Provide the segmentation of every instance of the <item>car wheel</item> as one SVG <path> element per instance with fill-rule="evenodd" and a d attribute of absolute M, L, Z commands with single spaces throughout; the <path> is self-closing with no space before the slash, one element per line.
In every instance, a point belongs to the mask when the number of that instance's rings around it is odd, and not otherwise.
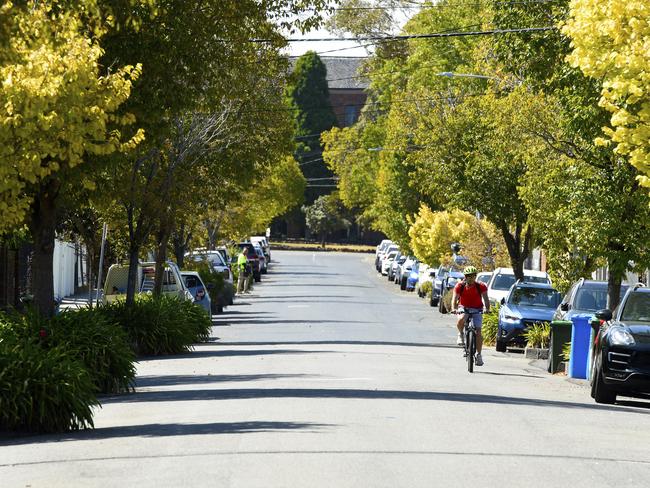
<path fill-rule="evenodd" d="M 604 383 L 602 376 L 602 371 L 600 368 L 596 368 L 596 376 L 593 381 L 592 386 L 592 395 L 596 403 L 607 404 L 611 404 L 615 403 L 616 399 L 616 392 L 614 391 Z"/>
<path fill-rule="evenodd" d="M 218 306 L 217 304 L 217 313 L 223 313 L 223 307 L 220 303 Z"/>
<path fill-rule="evenodd" d="M 444 302 L 443 298 L 439 299 L 438 306 L 439 312 L 442 314 L 446 314 L 447 312 Z"/>
<path fill-rule="evenodd" d="M 261 282 L 261 274 L 256 274 L 258 275 L 254 275 L 254 281 L 257 282 Z"/>
<path fill-rule="evenodd" d="M 438 304 L 438 299 L 431 297 L 430 298 L 429 303 L 431 307 L 436 307 Z"/>
<path fill-rule="evenodd" d="M 507 350 L 507 344 L 505 341 L 501 341 L 497 340 L 496 343 L 496 351 L 499 352 L 506 352 Z"/>
<path fill-rule="evenodd" d="M 406 288 L 406 279 L 402 279 L 400 284 L 400 288 L 401 290 L 405 290 Z"/>

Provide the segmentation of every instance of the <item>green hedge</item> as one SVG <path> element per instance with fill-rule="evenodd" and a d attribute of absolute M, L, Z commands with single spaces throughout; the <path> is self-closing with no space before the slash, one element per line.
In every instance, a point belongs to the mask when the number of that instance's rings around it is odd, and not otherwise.
<path fill-rule="evenodd" d="M 485 313 L 483 317 L 482 334 L 483 340 L 485 345 L 495 345 L 498 332 L 498 326 L 499 304 L 495 304 L 497 305 L 492 306 L 489 313 Z"/>
<path fill-rule="evenodd" d="M 93 426 L 92 410 L 98 403 L 91 375 L 81 360 L 77 359 L 73 351 L 66 350 L 64 345 L 45 349 L 38 339 L 18 337 L 6 324 L 2 324 L 0 332 L 0 430 L 39 432 L 60 432 Z"/>
<path fill-rule="evenodd" d="M 105 393 L 116 393 L 129 390 L 133 386 L 136 372 L 134 363 L 135 355 L 129 345 L 127 335 L 123 329 L 99 310 L 100 309 L 85 309 L 65 311 L 51 319 L 43 319 L 34 312 L 29 312 L 23 316 L 17 315 L 5 316 L 4 320 L 17 336 L 24 339 L 40 337 L 40 346 L 46 349 L 58 347 L 68 351 L 85 365 L 98 392 Z"/>
<path fill-rule="evenodd" d="M 100 308 L 101 313 L 107 317 L 109 321 L 120 324 L 127 334 L 129 342 L 136 354 L 145 355 L 156 355 L 175 354 L 186 352 L 191 349 L 194 343 L 207 340 L 210 336 L 212 323 L 203 308 L 189 301 L 170 296 L 155 297 L 150 295 L 138 296 L 134 307 L 128 307 L 124 301 L 117 301 Z"/>

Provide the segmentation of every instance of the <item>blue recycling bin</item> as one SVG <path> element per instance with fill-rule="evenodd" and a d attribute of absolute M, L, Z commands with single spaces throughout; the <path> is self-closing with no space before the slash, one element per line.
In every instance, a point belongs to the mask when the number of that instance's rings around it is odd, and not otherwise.
<path fill-rule="evenodd" d="M 569 377 L 583 379 L 587 379 L 590 343 L 592 330 L 590 323 L 590 315 L 580 315 L 572 317 L 573 323 L 571 341 L 571 351 L 569 363 Z"/>

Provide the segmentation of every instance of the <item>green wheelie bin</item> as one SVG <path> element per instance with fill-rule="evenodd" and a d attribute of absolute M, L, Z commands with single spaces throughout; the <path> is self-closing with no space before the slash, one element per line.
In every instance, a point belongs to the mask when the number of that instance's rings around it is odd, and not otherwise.
<path fill-rule="evenodd" d="M 548 361 L 548 372 L 552 374 L 558 372 L 559 366 L 562 361 L 562 349 L 564 344 L 571 341 L 572 325 L 573 325 L 571 321 L 565 321 L 557 320 L 551 322 L 550 347 Z"/>

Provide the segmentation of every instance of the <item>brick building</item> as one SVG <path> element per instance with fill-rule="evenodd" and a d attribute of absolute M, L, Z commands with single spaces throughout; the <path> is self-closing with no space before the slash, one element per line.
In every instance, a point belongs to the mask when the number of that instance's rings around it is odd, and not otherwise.
<path fill-rule="evenodd" d="M 360 75 L 360 69 L 366 58 L 354 57 L 325 57 L 320 57 L 326 67 L 329 92 L 331 105 L 337 117 L 339 127 L 346 127 L 354 124 L 358 119 L 361 111 L 367 99 L 366 90 L 368 86 L 368 81 Z"/>

